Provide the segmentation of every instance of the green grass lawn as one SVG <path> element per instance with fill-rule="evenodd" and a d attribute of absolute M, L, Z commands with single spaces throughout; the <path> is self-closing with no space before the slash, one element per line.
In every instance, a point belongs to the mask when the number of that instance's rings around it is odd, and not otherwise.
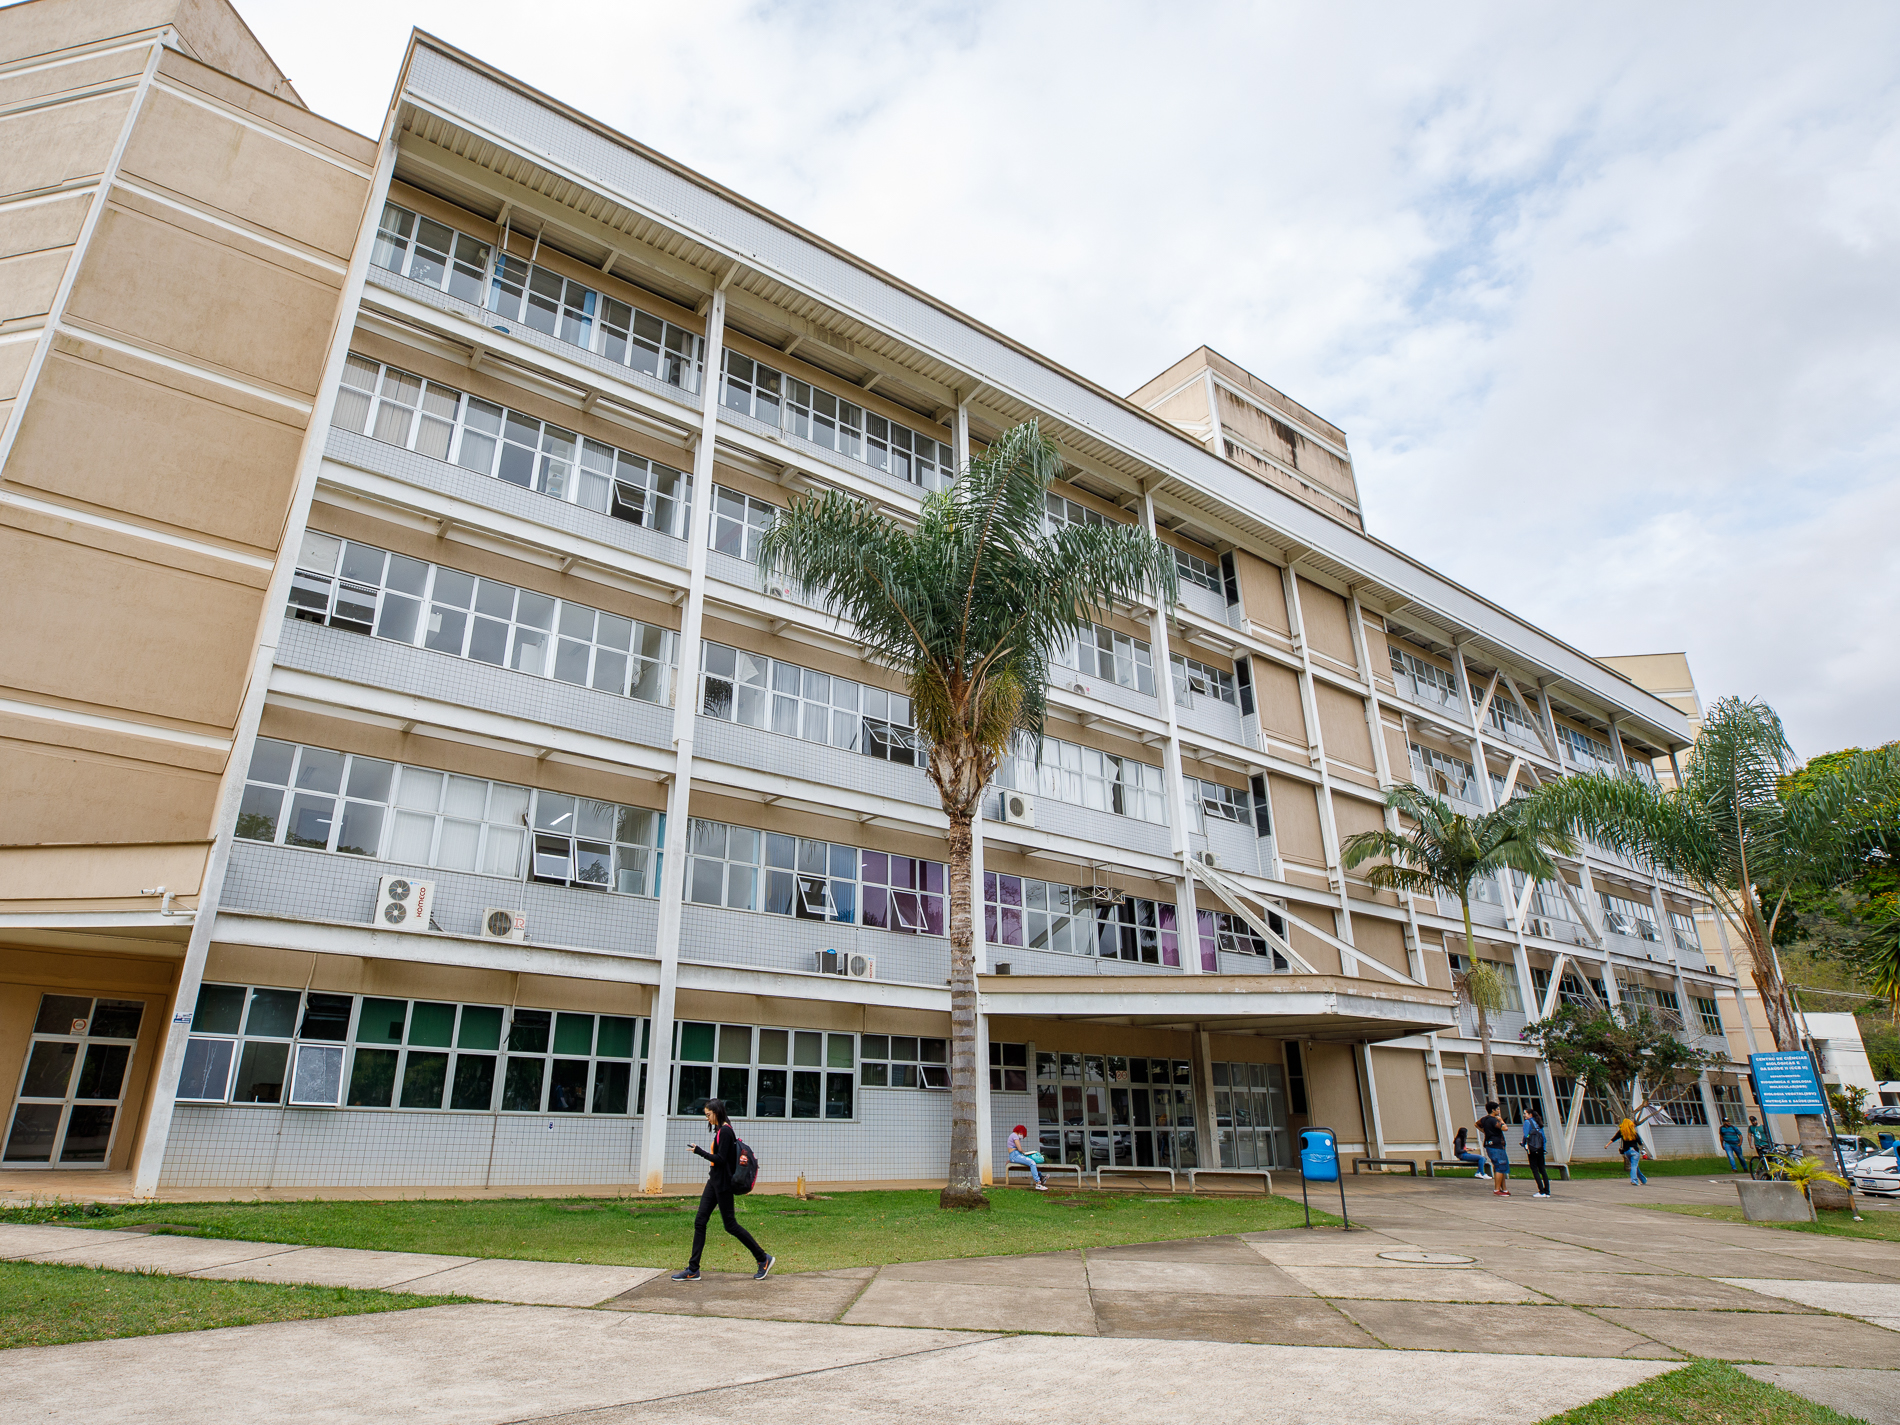
<path fill-rule="evenodd" d="M 1682 1369 L 1666 1373 L 1573 1410 L 1549 1418 L 1542 1425 L 1867 1425 L 1867 1421 L 1844 1415 L 1775 1386 L 1763 1383 L 1722 1362 L 1699 1360 Z"/>
<path fill-rule="evenodd" d="M 1851 1212 L 1840 1210 L 1820 1210 L 1814 1223 L 1747 1223 L 1739 1206 L 1668 1204 L 1642 1204 L 1649 1210 L 1734 1222 L 1771 1229 L 1894 1242 L 1900 1242 L 1900 1211 L 1870 1209 L 1861 1214 L 1863 1220 L 1855 1221 Z"/>
<path fill-rule="evenodd" d="M 57 1344 L 293 1320 L 409 1309 L 465 1300 L 459 1297 L 433 1297 L 341 1288 L 200 1279 L 36 1263 L 0 1262 L 0 1349 Z"/>
<path fill-rule="evenodd" d="M 830 1194 L 807 1203 L 782 1194 L 739 1199 L 739 1218 L 786 1271 L 808 1271 L 954 1257 L 1019 1254 L 1291 1227 L 1302 1223 L 1300 1204 L 1283 1198 L 1148 1196 L 1136 1194 L 997 1191 L 988 1212 L 943 1212 L 935 1189 Z M 689 1255 L 696 1199 L 528 1199 L 173 1203 L 116 1208 L 87 1203 L 62 1216 L 57 1208 L 0 1209 L 0 1221 L 37 1220 L 103 1228 L 161 1221 L 217 1238 L 493 1257 L 653 1266 L 680 1266 Z M 703 1264 L 710 1270 L 750 1269 L 750 1257 L 720 1229 L 715 1216 Z M 1336 1225 L 1339 1220 L 1315 1209 L 1314 1222 Z"/>

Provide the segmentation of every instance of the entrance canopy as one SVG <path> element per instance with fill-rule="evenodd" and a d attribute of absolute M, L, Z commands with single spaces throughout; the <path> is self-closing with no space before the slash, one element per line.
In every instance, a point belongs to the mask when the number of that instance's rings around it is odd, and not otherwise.
<path fill-rule="evenodd" d="M 1453 992 L 1330 975 L 1201 975 L 1193 976 L 981 976 L 979 982 L 981 1009 L 986 1014 L 1173 1029 L 1190 1029 L 1325 1042 L 1381 1041 L 1436 1031 L 1457 1032 Z"/>

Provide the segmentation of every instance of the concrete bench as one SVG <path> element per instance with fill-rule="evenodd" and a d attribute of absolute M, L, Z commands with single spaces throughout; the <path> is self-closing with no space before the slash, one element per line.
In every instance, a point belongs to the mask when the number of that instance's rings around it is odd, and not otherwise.
<path fill-rule="evenodd" d="M 1353 1157 L 1351 1161 L 1353 1175 L 1359 1175 L 1362 1165 L 1368 1168 L 1375 1166 L 1390 1168 L 1403 1167 L 1407 1169 L 1410 1176 L 1416 1177 L 1418 1168 L 1417 1160 L 1409 1158 Z"/>
<path fill-rule="evenodd" d="M 1426 1164 L 1428 1177 L 1435 1177 L 1438 1169 L 1442 1168 L 1453 1171 L 1468 1170 L 1490 1176 L 1489 1163 L 1474 1165 L 1457 1159 L 1434 1159 Z M 1568 1182 L 1571 1178 L 1570 1169 L 1566 1163 L 1547 1162 L 1545 1166 L 1547 1173 L 1559 1176 L 1563 1180 Z M 1513 1168 L 1527 1165 L 1513 1164 Z"/>
<path fill-rule="evenodd" d="M 1263 1182 L 1263 1192 L 1271 1196 L 1272 1189 L 1270 1171 L 1262 1169 L 1192 1168 L 1186 1170 L 1190 1193 L 1197 1190 L 1198 1178 L 1202 1176 L 1219 1177 L 1260 1178 Z"/>
<path fill-rule="evenodd" d="M 1039 1167 L 1045 1176 L 1051 1173 L 1064 1171 L 1074 1173 L 1078 1189 L 1083 1186 L 1083 1168 L 1077 1164 L 1044 1163 Z M 1029 1165 L 1009 1161 L 1004 1168 L 1003 1186 L 1008 1186 L 1010 1173 L 1020 1171 L 1029 1174 Z"/>
<path fill-rule="evenodd" d="M 1125 1166 L 1101 1166 L 1093 1169 L 1097 1188 L 1102 1186 L 1102 1174 L 1107 1173 L 1140 1176 L 1158 1176 L 1166 1174 L 1171 1195 L 1176 1191 L 1176 1173 L 1171 1167 L 1161 1166 L 1147 1167 Z"/>

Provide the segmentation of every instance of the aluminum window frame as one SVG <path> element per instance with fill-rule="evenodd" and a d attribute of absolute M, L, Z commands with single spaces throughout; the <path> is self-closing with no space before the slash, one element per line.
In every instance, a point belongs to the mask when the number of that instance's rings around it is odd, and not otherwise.
<path fill-rule="evenodd" d="M 698 1118 L 710 1097 L 724 1098 L 731 1118 L 791 1122 L 857 1122 L 861 1119 L 858 1034 L 795 1026 L 738 1024 L 683 1020 L 675 1024 L 669 1117 Z M 802 1101 L 816 1105 L 816 1113 L 797 1113 L 801 1084 L 817 1094 Z M 697 1031 L 707 1031 L 707 1057 L 700 1057 L 698 1048 L 687 1041 L 703 1037 Z M 776 1095 L 768 1095 L 767 1075 L 783 1076 Z M 777 1098 L 779 1112 L 766 1111 L 771 1098 Z M 700 1073 L 708 1093 L 689 1092 L 701 1088 Z M 743 1053 L 736 1041 L 745 1035 Z M 736 1099 L 731 1091 L 743 1085 Z M 810 1048 L 810 1061 L 801 1056 Z"/>
<path fill-rule="evenodd" d="M 1084 1166 L 1171 1166 L 1179 1170 L 1200 1165 L 1195 1106 L 1197 1091 L 1190 1062 L 1166 1056 L 1120 1056 L 1050 1050 L 1035 1045 L 1033 1086 L 1040 1146 L 1049 1162 Z M 1150 1156 L 1162 1162 L 1140 1163 L 1142 1134 L 1148 1134 Z M 1117 1130 L 1125 1135 L 1128 1153 L 1126 1161 L 1118 1154 Z M 1148 1123 L 1140 1124 L 1144 1092 Z M 1158 1090 L 1167 1090 L 1166 1101 L 1156 1100 Z M 1157 1076 L 1156 1065 L 1165 1066 L 1165 1077 Z M 1115 1121 L 1123 1115 L 1122 1103 L 1126 1105 L 1126 1122 Z M 1116 1099 L 1117 1088 L 1127 1097 Z"/>

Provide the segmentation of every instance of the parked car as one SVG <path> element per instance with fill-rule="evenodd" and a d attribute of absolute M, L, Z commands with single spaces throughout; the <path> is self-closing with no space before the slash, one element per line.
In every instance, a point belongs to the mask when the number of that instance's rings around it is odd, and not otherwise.
<path fill-rule="evenodd" d="M 1853 1167 L 1850 1175 L 1855 1190 L 1865 1194 L 1888 1197 L 1900 1197 L 1900 1145 L 1861 1157 Z"/>
<path fill-rule="evenodd" d="M 1866 1116 L 1870 1123 L 1890 1125 L 1900 1125 L 1900 1105 L 1881 1105 L 1869 1109 Z"/>

